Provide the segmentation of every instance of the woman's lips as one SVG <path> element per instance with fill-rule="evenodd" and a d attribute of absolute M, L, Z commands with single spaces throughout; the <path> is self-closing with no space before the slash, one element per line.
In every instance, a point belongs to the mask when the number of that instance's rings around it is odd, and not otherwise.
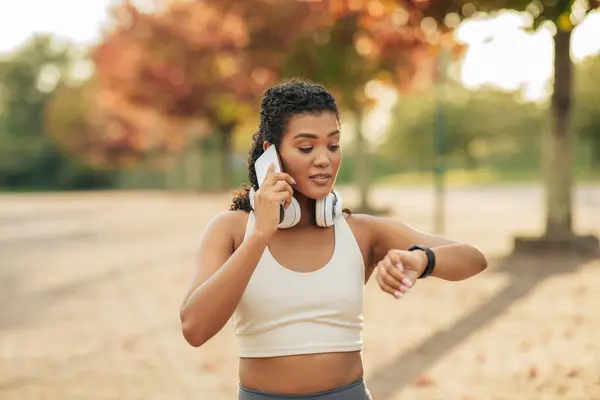
<path fill-rule="evenodd" d="M 331 179 L 331 175 L 329 174 L 317 174 L 310 176 L 310 178 L 314 183 L 321 185 L 327 184 L 330 180 Z"/>

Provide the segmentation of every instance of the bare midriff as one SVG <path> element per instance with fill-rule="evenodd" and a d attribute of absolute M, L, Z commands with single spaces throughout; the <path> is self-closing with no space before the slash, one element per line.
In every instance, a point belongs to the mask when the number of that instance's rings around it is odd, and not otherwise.
<path fill-rule="evenodd" d="M 363 376 L 362 356 L 360 351 L 346 352 L 298 355 L 268 358 L 241 358 L 239 365 L 239 377 L 241 385 L 250 389 L 279 394 L 310 394 L 329 390 L 351 384 Z"/>

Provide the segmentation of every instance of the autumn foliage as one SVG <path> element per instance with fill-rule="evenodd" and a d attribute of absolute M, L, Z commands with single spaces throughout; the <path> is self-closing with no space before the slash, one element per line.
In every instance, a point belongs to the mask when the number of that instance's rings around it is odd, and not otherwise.
<path fill-rule="evenodd" d="M 413 87 L 415 82 L 430 84 L 435 77 L 437 52 L 444 47 L 459 49 L 449 35 L 453 27 L 437 24 L 434 19 L 424 20 L 423 7 L 427 6 L 427 1 L 356 0 L 292 1 L 260 0 L 198 0 L 164 2 L 159 10 L 146 14 L 127 1 L 114 9 L 113 27 L 93 52 L 96 74 L 92 85 L 78 95 L 91 105 L 85 112 L 87 131 L 80 141 L 81 148 L 92 143 L 100 149 L 105 147 L 105 161 L 118 164 L 123 160 L 131 161 L 149 152 L 175 152 L 184 146 L 189 135 L 203 135 L 215 130 L 230 130 L 251 110 L 256 111 L 262 92 L 291 71 L 300 71 L 304 77 L 331 83 L 336 93 L 347 93 L 346 98 L 356 95 L 368 80 L 379 79 L 402 89 Z M 337 79 L 327 79 L 322 71 L 330 68 Z M 324 57 L 319 48 L 328 52 L 331 62 L 323 63 Z M 96 156 L 100 161 L 102 151 L 97 149 Z"/>

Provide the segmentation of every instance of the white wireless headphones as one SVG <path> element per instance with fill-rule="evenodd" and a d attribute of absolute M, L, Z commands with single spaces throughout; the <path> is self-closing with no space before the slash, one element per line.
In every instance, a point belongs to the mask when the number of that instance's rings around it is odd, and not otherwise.
<path fill-rule="evenodd" d="M 326 198 L 316 200 L 315 218 L 318 226 L 323 227 L 328 227 L 333 226 L 336 218 L 342 215 L 342 199 L 339 193 L 334 189 Z M 299 222 L 301 215 L 300 205 L 294 197 L 292 197 L 290 206 L 286 209 L 281 207 L 283 214 L 280 224 L 277 226 L 281 229 L 291 228 Z M 249 194 L 250 203 L 253 210 L 254 208 L 254 199 L 255 191 L 253 187 L 252 187 Z"/>

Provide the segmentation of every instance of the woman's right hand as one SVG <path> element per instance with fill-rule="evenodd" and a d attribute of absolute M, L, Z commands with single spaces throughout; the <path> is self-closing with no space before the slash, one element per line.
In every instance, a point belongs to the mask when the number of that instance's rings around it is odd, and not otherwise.
<path fill-rule="evenodd" d="M 268 167 L 266 176 L 264 181 L 260 187 L 255 193 L 254 198 L 254 210 L 256 217 L 256 221 L 254 227 L 254 233 L 258 234 L 267 240 L 276 233 L 280 222 L 280 206 L 283 201 L 286 209 L 291 205 L 291 200 L 293 193 L 293 189 L 291 185 L 295 183 L 294 179 L 288 174 L 284 173 L 274 173 L 274 165 L 272 164 Z"/>

